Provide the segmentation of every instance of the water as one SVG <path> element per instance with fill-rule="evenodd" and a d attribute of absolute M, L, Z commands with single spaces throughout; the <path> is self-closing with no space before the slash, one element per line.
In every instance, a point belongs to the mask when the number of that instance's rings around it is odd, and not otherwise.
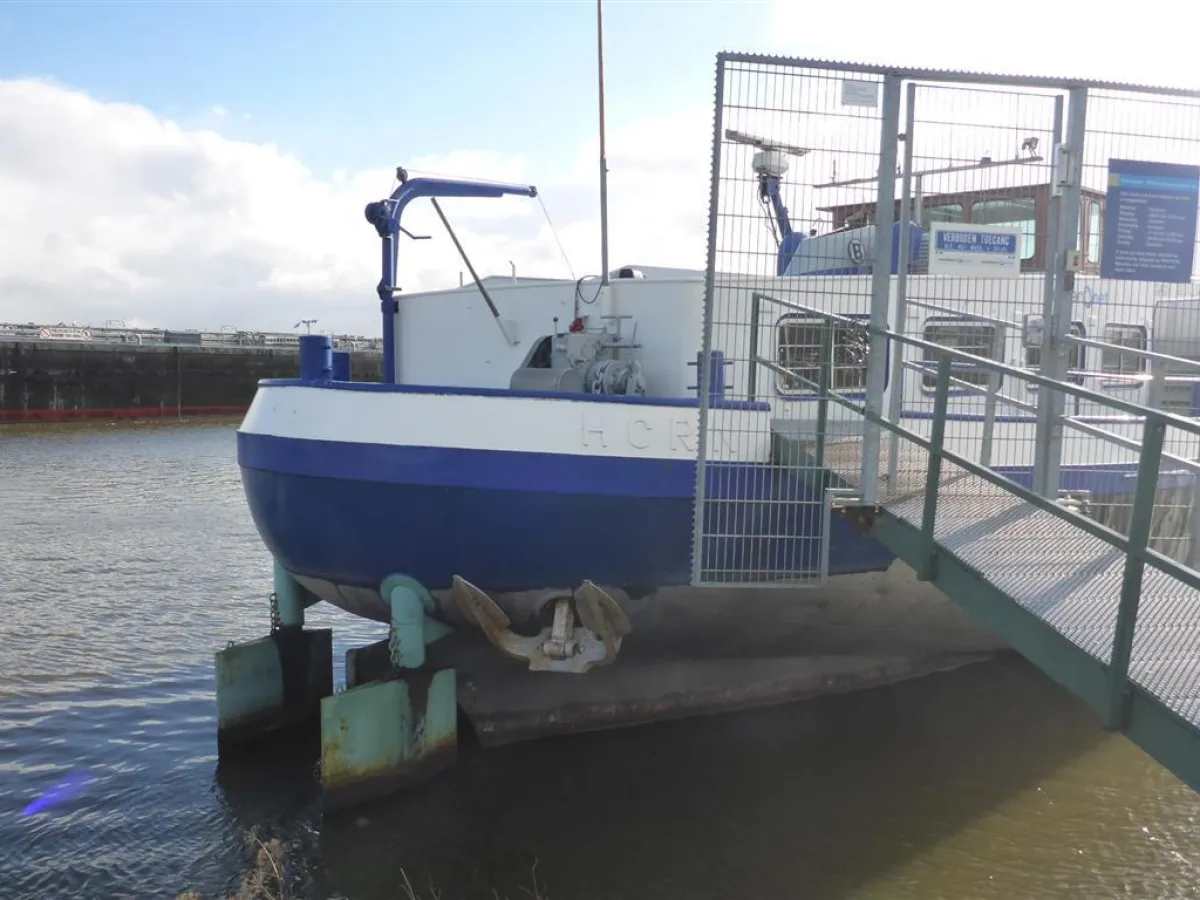
<path fill-rule="evenodd" d="M 1200 896 L 1197 797 L 1125 739 L 1102 732 L 1088 712 L 1020 660 L 1002 660 L 892 688 L 761 712 L 539 742 L 488 751 L 466 746 L 456 769 L 415 793 L 376 804 L 333 826 L 322 824 L 312 758 L 300 752 L 270 768 L 217 769 L 211 653 L 225 643 L 263 634 L 270 567 L 243 504 L 231 426 L 154 427 L 0 434 L 0 600 L 6 615 L 0 628 L 0 898 L 173 897 L 187 888 L 215 897 L 235 888 L 250 861 L 246 829 L 285 840 L 298 897 L 396 898 L 405 873 L 419 890 L 433 882 L 447 897 L 521 897 L 534 880 L 552 900 L 743 898 L 1175 898 Z M 314 624 L 335 626 L 339 646 L 376 639 L 380 628 L 315 608 Z M 64 784 L 59 802 L 25 815 L 25 807 Z"/>

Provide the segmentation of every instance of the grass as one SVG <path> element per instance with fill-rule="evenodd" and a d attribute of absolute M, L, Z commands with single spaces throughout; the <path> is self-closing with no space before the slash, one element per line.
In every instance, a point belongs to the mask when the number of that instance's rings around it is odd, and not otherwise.
<path fill-rule="evenodd" d="M 256 850 L 253 866 L 243 879 L 242 885 L 236 893 L 229 896 L 227 900 L 289 900 L 284 872 L 286 859 L 282 842 L 275 838 L 264 842 L 259 836 L 255 828 L 247 834 L 247 843 Z M 406 871 L 401 869 L 402 884 L 396 900 L 448 900 L 439 889 L 431 885 L 423 892 L 417 890 L 413 885 Z M 530 900 L 550 900 L 538 885 L 536 861 L 531 870 L 533 886 L 529 888 L 522 888 L 522 893 Z M 205 900 L 199 892 L 188 891 L 178 895 L 177 900 Z M 497 891 L 493 889 L 494 900 L 508 900 Z"/>
<path fill-rule="evenodd" d="M 278 839 L 271 839 L 265 842 L 258 836 L 257 830 L 253 829 L 247 835 L 247 842 L 256 849 L 254 865 L 244 878 L 240 889 L 227 900 L 287 900 L 285 880 L 283 874 L 285 866 L 285 855 L 283 845 Z M 198 892 L 187 891 L 179 895 L 177 900 L 205 900 Z"/>

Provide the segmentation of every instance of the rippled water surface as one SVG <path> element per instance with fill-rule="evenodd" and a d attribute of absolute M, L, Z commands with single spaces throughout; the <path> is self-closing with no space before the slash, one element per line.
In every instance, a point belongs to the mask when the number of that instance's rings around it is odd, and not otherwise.
<path fill-rule="evenodd" d="M 486 752 L 467 745 L 456 769 L 417 792 L 368 807 L 358 819 L 322 825 L 311 756 L 299 752 L 268 767 L 217 768 L 211 653 L 228 641 L 259 637 L 266 629 L 270 569 L 240 494 L 232 426 L 191 426 L 0 433 L 0 875 L 0 898 L 172 897 L 188 887 L 215 897 L 235 887 L 251 858 L 243 836 L 252 825 L 286 842 L 297 897 L 398 898 L 404 872 L 418 888 L 433 882 L 453 897 L 525 896 L 535 862 L 537 882 L 552 900 L 648 898 L 1168 898 L 1200 896 L 1198 798 L 1125 739 L 1105 734 L 1075 702 L 1019 660 L 997 661 L 891 688 L 774 710 L 538 742 Z M 379 636 L 379 627 L 316 609 L 310 620 L 335 627 L 340 650 Z"/>

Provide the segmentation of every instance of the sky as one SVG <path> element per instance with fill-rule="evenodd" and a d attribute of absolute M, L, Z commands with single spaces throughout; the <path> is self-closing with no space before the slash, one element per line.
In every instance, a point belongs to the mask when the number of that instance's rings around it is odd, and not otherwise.
<path fill-rule="evenodd" d="M 362 216 L 363 205 L 390 193 L 397 164 L 411 171 L 535 183 L 542 200 L 444 201 L 443 206 L 480 274 L 591 276 L 600 270 L 595 4 L 589 0 L 344 3 L 5 3 L 0 10 L 0 321 L 104 323 L 108 319 L 166 327 L 291 329 L 302 316 L 338 332 L 377 333 L 378 238 Z M 610 263 L 703 267 L 715 56 L 722 49 L 871 62 L 1053 74 L 1194 86 L 1189 29 L 1160 29 L 1170 9 L 1163 0 L 1140 3 L 1141 18 L 1078 15 L 1076 3 L 1047 0 L 1031 25 L 1004 6 L 984 30 L 964 19 L 961 4 L 912 0 L 902 21 L 882 0 L 816 5 L 798 0 L 608 0 L 604 7 L 610 210 Z M 463 266 L 431 208 L 415 203 L 405 225 L 434 239 L 401 245 L 401 284 L 407 292 L 456 285 Z"/>

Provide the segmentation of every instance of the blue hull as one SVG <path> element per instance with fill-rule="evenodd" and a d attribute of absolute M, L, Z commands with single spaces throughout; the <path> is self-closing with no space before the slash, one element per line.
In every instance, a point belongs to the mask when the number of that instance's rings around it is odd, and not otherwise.
<path fill-rule="evenodd" d="M 241 433 L 239 437 L 239 461 L 249 507 L 262 538 L 277 560 L 292 572 L 339 584 L 375 588 L 386 575 L 403 571 L 435 590 L 449 587 L 456 573 L 489 591 L 503 592 L 574 586 L 586 579 L 636 592 L 690 583 L 696 466 L 693 462 L 390 446 L 302 440 Z M 818 569 L 823 514 L 816 495 L 793 475 L 748 465 L 709 465 L 710 497 L 755 497 L 751 502 L 710 503 L 705 533 L 715 535 L 706 546 L 706 568 L 728 569 L 735 578 L 752 569 L 813 575 Z M 853 525 L 834 515 L 830 523 L 830 574 L 886 570 L 893 558 L 880 543 L 863 537 Z"/>

